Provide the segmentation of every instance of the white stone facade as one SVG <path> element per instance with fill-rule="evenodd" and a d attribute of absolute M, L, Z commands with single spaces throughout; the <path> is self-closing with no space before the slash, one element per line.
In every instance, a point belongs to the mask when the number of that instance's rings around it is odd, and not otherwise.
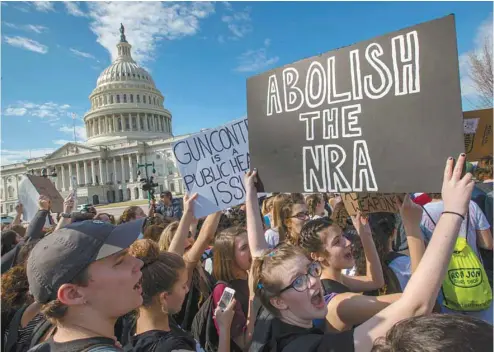
<path fill-rule="evenodd" d="M 41 170 L 45 168 L 49 176 L 54 170 L 58 176 L 51 179 L 64 198 L 72 190 L 71 178 L 76 177 L 78 204 L 90 203 L 97 204 L 147 198 L 147 192 L 142 191 L 137 174 L 137 164 L 155 163 L 156 174 L 154 180 L 159 185 L 155 192 L 169 190 L 174 194 L 183 193 L 184 188 L 171 151 L 171 143 L 186 136 L 174 137 L 172 133 L 172 115 L 164 106 L 164 97 L 156 87 L 150 75 L 135 63 L 131 56 L 131 45 L 126 42 L 122 27 L 121 41 L 117 45 L 119 56 L 99 77 L 96 86 L 90 96 L 91 107 L 84 117 L 88 143 L 68 143 L 51 154 L 41 158 L 29 159 L 25 162 L 2 166 L 0 187 L 1 213 L 14 213 L 17 200 L 18 185 L 22 174 L 30 173 L 41 175 Z M 141 168 L 141 178 L 147 173 Z M 152 173 L 152 167 L 148 167 L 149 177 Z"/>

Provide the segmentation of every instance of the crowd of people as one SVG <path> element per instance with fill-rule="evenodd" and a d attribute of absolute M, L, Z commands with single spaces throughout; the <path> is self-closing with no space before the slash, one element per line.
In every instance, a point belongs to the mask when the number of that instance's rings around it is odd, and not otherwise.
<path fill-rule="evenodd" d="M 51 214 L 51 200 L 41 195 L 37 214 L 27 225 L 22 222 L 22 205 L 18 205 L 15 221 L 2 231 L 1 255 L 2 267 L 1 317 L 3 352 L 45 351 L 133 351 L 137 352 L 180 351 L 298 351 L 372 351 L 377 352 L 492 351 L 493 336 L 492 317 L 492 157 L 479 174 L 463 173 L 466 158 L 463 153 L 457 159 L 449 158 L 445 164 L 442 193 L 428 195 L 426 202 L 407 194 L 397 205 L 399 212 L 349 215 L 339 194 L 274 194 L 258 199 L 256 169 L 245 174 L 246 200 L 242 205 L 198 219 L 193 216 L 197 194 L 186 195 L 183 200 L 174 199 L 170 192 L 163 192 L 158 202 L 152 201 L 147 213 L 137 206 L 127 207 L 119 219 L 91 207 L 82 213 L 75 212 L 72 194 L 65 199 L 63 214 Z M 227 292 L 234 292 L 233 299 L 224 301 Z"/>

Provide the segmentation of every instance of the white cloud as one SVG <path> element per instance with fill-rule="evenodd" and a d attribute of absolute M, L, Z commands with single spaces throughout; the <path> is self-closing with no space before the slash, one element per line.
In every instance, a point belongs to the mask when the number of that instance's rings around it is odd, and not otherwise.
<path fill-rule="evenodd" d="M 79 7 L 79 3 L 77 2 L 64 2 L 66 8 L 68 13 L 71 15 L 78 17 L 85 17 L 86 15 Z"/>
<path fill-rule="evenodd" d="M 71 107 L 67 103 L 62 105 L 51 102 L 40 104 L 29 102 L 20 101 L 13 105 L 10 105 L 4 110 L 3 115 L 8 116 L 29 116 L 42 118 L 52 125 L 56 125 L 56 122 L 62 117 L 67 117 L 67 110 Z"/>
<path fill-rule="evenodd" d="M 92 54 L 80 51 L 76 49 L 70 48 L 70 51 L 74 54 L 81 57 L 97 60 L 96 59 Z"/>
<path fill-rule="evenodd" d="M 39 34 L 47 30 L 47 27 L 40 25 L 33 25 L 29 24 L 25 26 L 26 30 L 34 32 Z"/>
<path fill-rule="evenodd" d="M 85 126 L 83 125 L 77 125 L 79 126 L 75 126 L 75 130 L 76 137 L 78 142 L 83 142 L 87 139 Z M 73 137 L 74 133 L 74 127 L 66 125 L 59 128 L 59 131 L 70 135 Z"/>
<path fill-rule="evenodd" d="M 42 54 L 46 54 L 48 51 L 48 47 L 38 42 L 31 39 L 19 36 L 10 37 L 5 35 L 4 39 L 6 43 L 12 46 L 39 53 Z"/>
<path fill-rule="evenodd" d="M 119 27 L 121 22 L 125 27 L 125 33 L 127 40 L 133 47 L 133 57 L 140 63 L 153 60 L 157 45 L 161 41 L 166 39 L 171 40 L 194 35 L 199 31 L 201 20 L 206 18 L 214 12 L 214 4 L 209 2 L 182 2 L 178 3 L 162 2 L 117 2 L 88 2 L 90 25 L 91 30 L 96 34 L 98 43 L 109 51 L 114 60 L 117 56 L 116 45 L 120 39 Z"/>
<path fill-rule="evenodd" d="M 256 72 L 266 68 L 278 62 L 279 58 L 278 56 L 269 57 L 267 51 L 270 44 L 270 39 L 265 39 L 263 47 L 255 50 L 250 50 L 241 54 L 238 58 L 239 64 L 235 70 L 239 72 Z"/>
<path fill-rule="evenodd" d="M 234 12 L 229 2 L 226 7 L 229 13 L 229 14 L 222 17 L 223 22 L 227 23 L 229 29 L 233 36 L 231 36 L 228 38 L 233 40 L 241 38 L 252 31 L 251 19 L 250 15 L 251 9 L 250 7 L 246 7 L 243 11 Z"/>
<path fill-rule="evenodd" d="M 34 1 L 30 3 L 35 7 L 35 8 L 37 11 L 44 12 L 55 11 L 54 7 L 55 3 L 54 2 L 46 1 Z"/>
<path fill-rule="evenodd" d="M 41 157 L 54 152 L 56 148 L 41 148 L 37 149 L 15 150 L 10 150 L 2 149 L 1 158 L 1 164 L 3 165 L 15 163 L 24 161 L 29 158 L 36 158 Z"/>
<path fill-rule="evenodd" d="M 463 53 L 459 56 L 459 63 L 461 86 L 461 90 L 462 96 L 466 97 L 475 98 L 478 93 L 472 80 L 469 75 L 470 69 L 469 55 L 472 53 L 480 53 L 486 40 L 491 43 L 493 38 L 493 25 L 492 12 L 487 19 L 480 24 L 476 31 L 476 35 L 473 41 L 475 47 L 470 51 Z"/>
<path fill-rule="evenodd" d="M 7 116 L 23 116 L 27 113 L 27 109 L 25 108 L 14 108 L 10 107 L 6 109 L 4 113 Z"/>
<path fill-rule="evenodd" d="M 20 30 L 33 32 L 39 34 L 44 33 L 47 29 L 47 27 L 40 25 L 34 25 L 30 24 L 24 25 L 18 25 L 4 21 L 3 24 L 7 27 Z"/>

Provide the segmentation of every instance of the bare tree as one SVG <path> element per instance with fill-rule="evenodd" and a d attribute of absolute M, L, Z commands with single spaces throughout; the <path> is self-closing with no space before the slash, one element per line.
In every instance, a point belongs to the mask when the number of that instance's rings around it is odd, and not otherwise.
<path fill-rule="evenodd" d="M 471 52 L 469 55 L 469 70 L 468 74 L 474 86 L 478 92 L 479 100 L 479 108 L 488 108 L 493 107 L 493 62 L 493 55 L 492 36 L 487 36 L 484 40 L 481 50 Z"/>

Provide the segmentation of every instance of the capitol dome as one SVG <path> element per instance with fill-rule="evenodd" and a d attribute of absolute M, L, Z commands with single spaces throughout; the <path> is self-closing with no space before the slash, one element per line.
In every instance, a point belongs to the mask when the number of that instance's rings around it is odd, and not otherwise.
<path fill-rule="evenodd" d="M 127 42 L 123 25 L 120 29 L 121 34 L 120 41 L 117 45 L 118 56 L 114 62 L 99 75 L 96 87 L 89 97 L 91 104 L 91 109 L 84 115 L 87 137 L 87 145 L 106 145 L 130 141 L 156 139 L 165 139 L 172 136 L 171 113 L 164 106 L 164 97 L 156 87 L 151 75 L 134 61 L 131 55 L 131 45 Z"/>

